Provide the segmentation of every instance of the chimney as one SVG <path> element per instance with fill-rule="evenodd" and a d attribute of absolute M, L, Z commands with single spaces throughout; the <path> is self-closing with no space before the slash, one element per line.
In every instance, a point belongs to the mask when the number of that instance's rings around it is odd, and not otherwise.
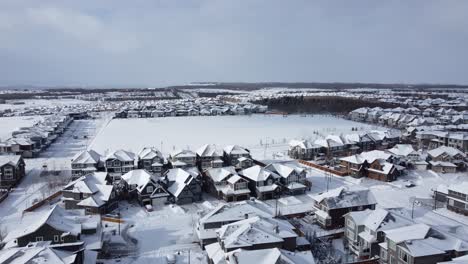
<path fill-rule="evenodd" d="M 275 225 L 274 228 L 275 233 L 278 234 L 279 232 L 279 226 L 277 225 Z"/>
<path fill-rule="evenodd" d="M 249 218 L 249 216 L 246 212 L 246 214 L 244 214 L 244 218 L 247 219 Z"/>

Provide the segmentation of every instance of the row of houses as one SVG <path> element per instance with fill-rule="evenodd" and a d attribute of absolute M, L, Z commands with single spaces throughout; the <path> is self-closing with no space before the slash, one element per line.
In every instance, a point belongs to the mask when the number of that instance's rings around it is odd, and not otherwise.
<path fill-rule="evenodd" d="M 37 157 L 41 151 L 45 149 L 57 139 L 73 121 L 73 117 L 69 115 L 54 115 L 50 116 L 47 116 L 41 121 L 30 127 L 22 127 L 12 132 L 12 137 L 0 142 L 0 155 L 20 155 L 25 158 L 30 158 Z"/>
<path fill-rule="evenodd" d="M 99 171 L 105 171 L 118 180 L 120 176 L 134 169 L 144 169 L 157 176 L 161 176 L 163 172 L 170 168 L 184 168 L 197 167 L 201 171 L 211 168 L 217 168 L 225 166 L 233 166 L 237 169 L 240 169 L 252 166 L 253 161 L 249 150 L 237 145 L 226 146 L 222 151 L 219 151 L 216 146 L 207 144 L 194 151 L 190 150 L 177 150 L 171 153 L 166 159 L 158 149 L 151 147 L 146 147 L 136 154 L 132 152 L 124 150 L 116 150 L 104 156 L 93 150 L 86 150 L 78 153 L 71 159 L 71 165 L 72 175 L 74 178 L 85 175 L 90 172 Z"/>
<path fill-rule="evenodd" d="M 414 137 L 417 142 L 418 147 L 424 149 L 434 149 L 443 146 L 451 147 L 459 150 L 465 153 L 468 153 L 468 132 L 455 132 L 435 130 L 423 130 L 414 132 Z"/>
<path fill-rule="evenodd" d="M 267 108 L 266 106 L 259 105 L 246 102 L 243 103 L 239 102 L 230 102 L 214 98 L 199 98 L 197 99 L 192 99 L 174 100 L 157 102 L 153 104 L 136 105 L 130 106 L 119 111 L 115 115 L 116 118 L 149 118 L 156 117 L 179 116 L 201 116 L 224 115 L 238 115 L 258 113 L 262 113 L 266 112 Z"/>
<path fill-rule="evenodd" d="M 368 151 L 378 149 L 385 149 L 393 147 L 396 144 L 400 142 L 401 133 L 393 130 L 386 131 L 375 131 L 359 134 L 331 135 L 313 141 L 305 140 L 293 140 L 289 142 L 288 156 L 294 159 L 311 160 L 319 159 L 320 157 L 329 158 L 351 155 L 364 151 Z"/>

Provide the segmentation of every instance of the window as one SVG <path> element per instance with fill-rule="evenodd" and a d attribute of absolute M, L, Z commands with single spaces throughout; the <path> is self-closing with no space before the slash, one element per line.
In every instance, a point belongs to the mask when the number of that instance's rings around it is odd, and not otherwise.
<path fill-rule="evenodd" d="M 14 178 L 13 175 L 13 168 L 9 167 L 5 167 L 4 170 L 4 179 L 9 180 L 10 180 Z"/>
<path fill-rule="evenodd" d="M 59 242 L 60 240 L 59 235 L 54 235 L 54 242 Z"/>
<path fill-rule="evenodd" d="M 40 242 L 43 241 L 43 237 L 41 236 L 37 237 L 36 238 L 36 242 Z"/>
<path fill-rule="evenodd" d="M 387 258 L 387 251 L 383 249 L 381 249 L 380 255 L 382 260 L 386 260 Z"/>
<path fill-rule="evenodd" d="M 148 193 L 152 193 L 154 189 L 153 186 L 149 186 L 146 188 Z"/>
<path fill-rule="evenodd" d="M 454 206 L 454 200 L 453 199 L 449 199 L 448 202 L 450 206 Z"/>
<path fill-rule="evenodd" d="M 409 257 L 407 253 L 400 248 L 399 251 L 399 259 L 406 263 L 408 263 Z"/>
<path fill-rule="evenodd" d="M 355 224 L 354 223 L 351 219 L 348 218 L 346 224 L 347 222 L 347 226 L 353 229 L 355 228 Z"/>

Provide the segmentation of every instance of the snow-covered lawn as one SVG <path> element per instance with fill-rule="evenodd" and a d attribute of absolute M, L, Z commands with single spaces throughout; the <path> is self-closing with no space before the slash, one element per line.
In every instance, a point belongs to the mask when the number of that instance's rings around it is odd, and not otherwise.
<path fill-rule="evenodd" d="M 275 115 L 253 115 L 249 116 L 213 116 L 173 117 L 138 119 L 114 119 L 109 124 L 97 137 L 91 148 L 103 153 L 121 148 L 137 152 L 143 147 L 152 146 L 159 148 L 166 154 L 178 148 L 189 148 L 193 150 L 207 143 L 217 144 L 221 147 L 232 144 L 242 145 L 250 149 L 255 158 L 260 159 L 271 158 L 275 152 L 286 153 L 289 140 L 295 138 L 304 138 L 315 139 L 318 135 L 325 136 L 329 134 L 354 133 L 351 128 L 357 128 L 361 131 L 380 128 L 377 127 L 329 116 L 320 115 L 308 116 L 291 115 L 287 117 Z"/>
<path fill-rule="evenodd" d="M 0 117 L 0 141 L 5 140 L 11 137 L 11 133 L 15 130 L 22 127 L 28 127 L 33 125 L 39 121 L 43 119 L 43 117 L 41 116 L 17 116 L 13 117 Z"/>

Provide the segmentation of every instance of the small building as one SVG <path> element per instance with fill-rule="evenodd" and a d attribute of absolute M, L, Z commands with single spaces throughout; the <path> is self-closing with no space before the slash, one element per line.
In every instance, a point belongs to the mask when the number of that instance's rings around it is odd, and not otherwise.
<path fill-rule="evenodd" d="M 8 155 L 6 156 L 0 156 L 0 188 L 8 189 L 15 186 L 22 180 L 25 175 L 25 163 L 21 155 Z"/>
<path fill-rule="evenodd" d="M 266 166 L 265 169 L 273 172 L 280 176 L 278 183 L 282 188 L 281 192 L 285 194 L 291 195 L 304 194 L 308 188 L 310 190 L 310 182 L 306 179 L 307 173 L 305 169 L 296 165 L 292 163 L 273 163 Z"/>
<path fill-rule="evenodd" d="M 165 202 L 162 200 L 165 192 L 160 188 L 162 188 L 158 182 L 154 180 L 152 175 L 143 169 L 136 169 L 128 172 L 122 176 L 122 181 L 126 184 L 126 189 L 131 198 L 136 198 L 139 204 L 143 206 L 147 205 L 160 204 Z M 154 198 L 158 201 L 153 201 Z M 168 195 L 166 195 L 167 200 Z M 154 192 L 157 191 L 157 193 Z"/>

